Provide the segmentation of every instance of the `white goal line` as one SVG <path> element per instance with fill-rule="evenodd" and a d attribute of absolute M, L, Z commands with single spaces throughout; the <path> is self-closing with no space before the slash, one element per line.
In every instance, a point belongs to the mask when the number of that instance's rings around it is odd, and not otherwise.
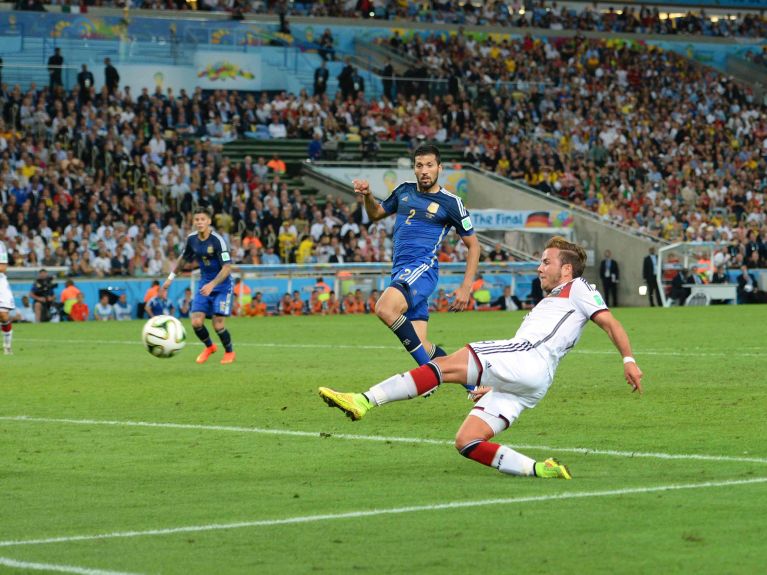
<path fill-rule="evenodd" d="M 0 421 L 93 426 L 103 426 L 204 431 L 259 434 L 289 437 L 303 437 L 319 439 L 333 438 L 342 440 L 442 445 L 454 445 L 452 440 L 407 437 L 366 435 L 288 430 L 234 426 L 192 424 L 161 422 L 79 419 L 37 417 L 24 415 L 0 416 Z M 754 463 L 767 464 L 767 457 L 710 455 L 706 454 L 679 454 L 658 452 L 628 451 L 574 447 L 560 447 L 544 445 L 508 444 L 512 448 L 526 450 L 537 450 L 555 452 L 635 458 L 649 458 L 669 460 L 690 460 L 724 462 Z"/>
<path fill-rule="evenodd" d="M 458 501 L 425 505 L 354 511 L 328 514 L 321 514 L 225 523 L 218 523 L 157 529 L 112 532 L 87 535 L 75 535 L 23 540 L 10 540 L 0 541 L 0 548 L 74 542 L 192 533 L 310 523 L 327 521 L 433 511 L 539 502 L 557 501 L 574 499 L 644 494 L 659 492 L 748 485 L 767 483 L 767 477 L 749 479 L 712 481 L 700 483 L 679 484 L 597 491 L 577 492 L 510 498 L 503 498 L 467 501 Z"/>

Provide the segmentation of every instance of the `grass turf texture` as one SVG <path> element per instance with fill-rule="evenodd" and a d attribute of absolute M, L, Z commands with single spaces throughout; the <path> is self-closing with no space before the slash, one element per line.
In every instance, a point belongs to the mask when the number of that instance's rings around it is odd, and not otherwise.
<path fill-rule="evenodd" d="M 557 499 L 550 497 L 685 484 L 767 478 L 767 463 L 633 457 L 569 452 L 569 448 L 767 458 L 766 389 L 764 374 L 764 306 L 619 310 L 615 313 L 627 329 L 645 377 L 646 395 L 640 398 L 622 380 L 622 361 L 604 333 L 593 324 L 561 365 L 549 395 L 499 438 L 508 445 L 543 446 L 520 449 L 533 457 L 557 456 L 569 465 L 576 479 L 568 482 L 509 477 L 460 457 L 449 443 L 470 407 L 461 388 L 445 385 L 434 397 L 387 405 L 354 424 L 319 400 L 317 386 L 357 391 L 413 364 L 391 334 L 372 316 L 241 319 L 228 321 L 238 355 L 235 365 L 220 366 L 221 352 L 201 367 L 193 362 L 200 349 L 187 322 L 188 347 L 169 361 L 152 358 L 139 344 L 141 322 L 15 326 L 15 356 L 0 358 L 1 392 L 0 557 L 133 573 L 443 573 L 532 571 L 547 573 L 753 573 L 763 568 L 767 483 Z M 417 511 L 287 524 L 3 547 L 6 541 L 256 521 L 493 499 L 544 498 L 498 505 Z M 437 314 L 431 321 L 431 338 L 451 351 L 466 342 L 513 336 L 522 313 Z M 163 428 L 6 419 L 17 415 L 55 419 L 159 422 L 313 432 L 309 437 L 230 430 Z M 341 438 L 340 434 L 434 439 L 443 443 L 386 442 Z"/>

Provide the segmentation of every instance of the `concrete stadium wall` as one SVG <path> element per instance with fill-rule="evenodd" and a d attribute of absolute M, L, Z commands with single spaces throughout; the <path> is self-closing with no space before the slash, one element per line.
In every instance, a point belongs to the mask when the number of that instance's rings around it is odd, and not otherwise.
<path fill-rule="evenodd" d="M 647 297 L 638 295 L 638 287 L 644 283 L 642 277 L 642 265 L 644 257 L 653 243 L 651 240 L 636 236 L 574 211 L 574 238 L 590 252 L 589 264 L 584 275 L 602 291 L 602 287 L 598 275 L 598 267 L 605 249 L 610 249 L 619 266 L 620 279 L 618 293 L 618 301 L 621 306 L 647 306 Z M 562 209 L 562 205 L 548 199 L 544 196 L 530 193 L 503 182 L 474 171 L 467 171 L 468 185 L 467 205 L 472 209 L 542 210 L 548 211 Z"/>

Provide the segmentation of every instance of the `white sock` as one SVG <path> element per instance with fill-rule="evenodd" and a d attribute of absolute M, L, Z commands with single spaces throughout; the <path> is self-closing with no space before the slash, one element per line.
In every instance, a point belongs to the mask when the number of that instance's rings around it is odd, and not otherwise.
<path fill-rule="evenodd" d="M 7 332 L 3 331 L 3 335 L 4 347 L 9 349 L 11 348 L 12 336 L 12 329 L 8 331 Z"/>
<path fill-rule="evenodd" d="M 414 398 L 418 395 L 415 383 L 410 373 L 404 373 L 395 375 L 370 388 L 365 394 L 372 403 L 378 406 L 389 402 Z"/>
<path fill-rule="evenodd" d="M 534 466 L 536 461 L 506 446 L 501 446 L 499 450 L 497 451 L 493 462 L 493 466 L 503 473 L 520 476 L 530 476 L 534 475 Z"/>

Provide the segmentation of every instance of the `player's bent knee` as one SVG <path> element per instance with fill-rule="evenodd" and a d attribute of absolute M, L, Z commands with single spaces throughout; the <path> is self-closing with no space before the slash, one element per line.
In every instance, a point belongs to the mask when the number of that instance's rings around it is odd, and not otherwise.
<path fill-rule="evenodd" d="M 376 303 L 375 310 L 376 316 L 385 323 L 389 325 L 395 321 L 401 314 L 401 312 L 393 307 L 393 306 L 381 303 L 380 300 Z"/>
<path fill-rule="evenodd" d="M 463 437 L 459 435 L 456 437 L 454 445 L 457 451 L 463 456 L 468 457 L 468 454 L 473 446 L 475 446 L 479 443 L 488 439 L 474 436 L 472 437 L 467 436 Z"/>

